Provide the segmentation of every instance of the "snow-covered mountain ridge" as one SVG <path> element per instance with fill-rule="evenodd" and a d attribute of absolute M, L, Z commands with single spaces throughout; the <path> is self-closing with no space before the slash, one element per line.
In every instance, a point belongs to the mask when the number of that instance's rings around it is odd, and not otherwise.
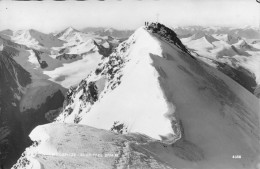
<path fill-rule="evenodd" d="M 93 144 L 93 140 L 84 140 L 82 135 L 93 135 L 86 126 L 86 131 L 74 129 L 83 125 L 125 133 L 141 133 L 150 137 L 143 138 L 145 150 L 143 154 L 150 155 L 149 159 L 155 159 L 160 161 L 169 168 L 192 168 L 196 169 L 239 168 L 255 168 L 259 163 L 259 100 L 251 93 L 227 76 L 191 55 L 173 31 L 160 23 L 152 23 L 147 26 L 139 28 L 128 40 L 120 44 L 109 57 L 104 57 L 96 70 L 91 73 L 79 85 L 68 92 L 63 111 L 57 119 L 57 123 L 37 127 L 32 133 L 31 138 L 39 144 L 25 151 L 25 159 L 29 160 L 29 165 L 22 165 L 24 157 L 16 165 L 21 168 L 35 168 L 39 167 L 59 168 L 58 162 L 72 166 L 81 166 L 97 168 L 102 168 L 103 162 L 108 164 L 108 168 L 116 168 L 117 159 L 109 159 L 102 158 L 93 160 L 91 165 L 86 163 L 90 158 L 77 160 L 79 157 L 63 157 L 61 153 L 77 153 L 80 149 L 78 145 L 90 143 L 93 151 L 98 150 L 100 145 Z M 130 149 L 118 150 L 125 158 L 125 166 L 140 168 L 142 164 L 133 165 L 131 159 L 142 161 L 140 156 L 135 155 L 137 148 L 131 147 Z M 67 140 L 65 147 L 73 143 L 76 147 L 57 152 L 61 138 Z M 34 134 L 40 131 L 48 131 L 45 138 Z M 69 125 L 60 122 L 71 123 L 78 123 L 82 125 L 74 125 L 70 128 L 65 126 Z M 67 134 L 63 136 L 55 135 L 60 132 L 74 133 L 73 135 Z M 233 159 L 234 155 L 240 155 L 242 159 Z M 105 147 L 101 154 L 112 149 Z M 151 165 L 146 168 L 163 168 Z M 44 151 L 39 147 L 45 147 L 49 152 Z M 56 154 L 44 158 L 51 152 Z M 52 131 L 53 124 L 57 127 Z M 70 138 L 80 138 L 74 141 Z M 132 156 L 128 156 L 130 151 Z M 97 160 L 100 162 L 97 166 Z M 30 155 L 33 151 L 34 155 Z"/>

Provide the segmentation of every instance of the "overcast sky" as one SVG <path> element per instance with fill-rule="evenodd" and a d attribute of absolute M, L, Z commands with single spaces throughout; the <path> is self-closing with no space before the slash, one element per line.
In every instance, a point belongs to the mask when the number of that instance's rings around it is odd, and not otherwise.
<path fill-rule="evenodd" d="M 111 27 L 119 29 L 135 29 L 143 25 L 145 21 L 156 21 L 156 14 L 159 14 L 159 21 L 169 26 L 197 25 L 210 26 L 243 26 L 247 25 L 254 26 L 258 26 L 260 18 L 260 4 L 255 1 L 257 0 L 156 0 L 144 0 L 140 1 L 128 0 L 115 1 L 111 0 L 105 1 L 82 1 L 84 2 L 71 1 L 57 2 L 53 1 L 31 2 L 26 2 L 12 1 L 8 2 L 4 1 L 0 1 L 0 30 L 6 29 L 8 28 L 14 30 L 32 28 L 47 33 L 61 30 L 69 26 L 79 29 L 86 27 Z"/>

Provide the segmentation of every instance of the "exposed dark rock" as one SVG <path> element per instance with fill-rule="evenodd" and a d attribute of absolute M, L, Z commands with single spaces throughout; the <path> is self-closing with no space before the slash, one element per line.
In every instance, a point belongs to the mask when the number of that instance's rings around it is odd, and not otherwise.
<path fill-rule="evenodd" d="M 61 91 L 59 89 L 57 92 L 52 95 L 54 96 L 48 96 L 43 104 L 41 104 L 39 108 L 35 109 L 29 109 L 23 112 L 22 121 L 23 125 L 23 129 L 27 135 L 31 132 L 31 130 L 37 126 L 38 125 L 45 124 L 49 122 L 45 117 L 46 113 L 50 111 L 50 110 L 54 110 L 60 108 L 61 108 L 62 105 L 64 100 L 64 97 Z"/>
<path fill-rule="evenodd" d="M 255 79 L 255 77 L 251 72 L 240 66 L 239 66 L 236 68 L 234 68 L 230 66 L 227 64 L 219 62 L 215 62 L 217 65 L 217 69 L 218 69 L 225 74 L 237 82 L 242 86 L 252 93 L 254 94 L 255 89 L 257 85 Z"/>
<path fill-rule="evenodd" d="M 21 115 L 19 111 L 19 99 L 22 95 L 20 86 L 24 87 L 31 82 L 31 77 L 29 73 L 25 70 L 18 64 L 4 51 L 0 52 L 0 110 L 0 128 L 1 132 L 9 132 L 5 137 L 1 137 L 0 144 L 0 152 L 1 150 L 0 159 L 0 164 L 2 164 L 6 167 L 9 167 L 16 162 L 20 155 L 24 151 L 24 147 L 26 147 L 26 141 L 23 136 L 24 132 L 21 127 Z"/>
<path fill-rule="evenodd" d="M 78 57 L 78 55 L 76 54 L 67 54 L 63 53 L 63 54 L 57 56 L 56 59 L 60 60 L 65 59 L 65 60 L 74 59 Z"/>
<path fill-rule="evenodd" d="M 184 52 L 189 54 L 194 60 L 195 58 L 195 57 L 191 55 L 187 48 L 184 46 L 180 40 L 175 32 L 169 28 L 162 24 L 158 23 L 151 23 L 146 26 L 146 28 L 147 30 L 154 34 L 157 34 L 165 40 L 170 43 L 173 44 L 179 48 Z"/>
<path fill-rule="evenodd" d="M 47 66 L 48 68 L 48 65 L 46 61 L 41 61 L 42 57 L 41 59 L 41 54 L 45 53 L 44 52 L 33 49 L 34 52 L 36 57 L 37 57 L 37 59 L 42 69 L 46 68 Z"/>
<path fill-rule="evenodd" d="M 118 134 L 122 134 L 127 132 L 127 128 L 124 123 L 119 123 L 119 121 L 115 121 L 113 125 L 110 130 Z"/>
<path fill-rule="evenodd" d="M 94 44 L 97 46 L 99 54 L 105 56 L 103 57 L 108 57 L 112 52 L 113 47 L 108 41 L 107 43 L 109 44 L 109 48 L 106 48 L 101 45 L 97 44 L 94 40 Z"/>

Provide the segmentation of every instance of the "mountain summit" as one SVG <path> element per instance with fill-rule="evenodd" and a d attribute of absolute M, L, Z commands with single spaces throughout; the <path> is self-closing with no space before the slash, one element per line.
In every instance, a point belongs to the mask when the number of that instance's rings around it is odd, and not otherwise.
<path fill-rule="evenodd" d="M 55 35 L 55 37 L 59 38 L 64 39 L 68 36 L 74 33 L 79 32 L 79 31 L 71 27 L 69 27 L 67 28 L 61 32 Z"/>
<path fill-rule="evenodd" d="M 37 127 L 30 135 L 31 139 L 38 143 L 27 149 L 14 168 L 36 168 L 40 166 L 47 168 L 59 168 L 65 165 L 70 168 L 104 168 L 128 168 L 191 168 L 195 169 L 240 168 L 253 168 L 259 164 L 259 100 L 251 93 L 227 76 L 192 56 L 187 49 L 178 38 L 175 32 L 164 25 L 159 23 L 151 23 L 143 27 L 139 28 L 129 39 L 121 43 L 110 56 L 103 58 L 97 69 L 80 82 L 78 86 L 69 90 L 64 105 L 64 109 L 57 119 L 58 123 L 51 124 Z M 120 155 L 109 158 L 93 158 L 93 155 L 83 157 L 76 153 L 93 152 L 104 155 L 108 152 L 118 152 Z M 64 153 L 73 153 L 75 155 L 63 157 Z M 116 135 L 105 130 L 114 131 Z M 79 123 L 77 124 L 65 124 L 67 123 Z"/>

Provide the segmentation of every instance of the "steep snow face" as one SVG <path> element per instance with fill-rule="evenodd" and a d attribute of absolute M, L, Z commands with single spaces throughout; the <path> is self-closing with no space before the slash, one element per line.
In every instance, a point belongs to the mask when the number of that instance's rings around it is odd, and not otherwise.
<path fill-rule="evenodd" d="M 179 147 L 183 151 L 173 150 L 178 159 L 183 159 L 186 163 L 171 165 L 178 168 L 253 168 L 259 164 L 259 100 L 253 95 L 237 83 L 222 73 L 193 57 L 182 44 L 173 31 L 160 24 L 152 24 L 145 28 L 140 28 L 126 41 L 120 45 L 110 57 L 104 59 L 97 69 L 79 84 L 76 88 L 72 88 L 68 93 L 64 110 L 56 120 L 60 122 L 78 123 L 109 130 L 115 130 L 115 124 L 121 124 L 122 132 L 135 132 L 142 133 L 174 147 Z M 237 155 L 242 158 L 233 159 Z"/>
<path fill-rule="evenodd" d="M 166 135 L 172 133 L 171 122 L 164 117 L 164 115 L 167 111 L 168 106 L 165 100 L 163 93 L 159 88 L 158 78 L 159 76 L 154 68 L 151 66 L 152 62 L 151 58 L 146 56 L 150 53 L 159 54 L 161 53 L 161 49 L 156 41 L 152 40 L 150 35 L 146 31 L 141 28 L 134 34 L 133 41 L 135 38 L 135 48 L 129 49 L 131 52 L 125 59 L 130 60 L 122 71 L 123 76 L 121 82 L 123 83 L 113 92 L 107 94 L 101 102 L 96 104 L 93 108 L 92 112 L 88 112 L 81 122 L 83 124 L 87 124 L 96 127 L 108 129 L 112 127 L 114 121 L 119 121 L 125 124 L 130 132 L 140 132 L 159 139 L 161 135 Z M 117 104 L 114 108 L 114 112 L 106 110 L 113 102 L 117 102 Z M 160 127 L 150 130 L 150 127 L 156 122 Z M 120 100 L 116 100 L 124 94 L 124 99 Z M 136 98 L 136 102 L 133 102 L 132 98 Z M 124 118 L 128 116 L 128 119 Z M 156 105 L 152 103 L 157 103 Z M 118 113 L 123 112 L 125 113 Z"/>

